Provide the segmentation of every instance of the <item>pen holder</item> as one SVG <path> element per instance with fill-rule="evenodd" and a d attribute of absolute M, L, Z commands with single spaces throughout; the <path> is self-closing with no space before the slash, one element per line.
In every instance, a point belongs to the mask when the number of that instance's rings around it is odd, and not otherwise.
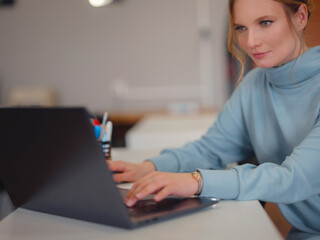
<path fill-rule="evenodd" d="M 111 160 L 111 141 L 105 141 L 101 140 L 100 142 L 101 142 L 103 152 L 106 159 L 107 160 Z"/>
<path fill-rule="evenodd" d="M 97 140 L 101 143 L 102 149 L 104 155 L 106 160 L 111 160 L 111 141 L 113 125 L 111 121 L 107 121 L 107 113 L 105 113 L 103 119 L 102 124 L 101 126 L 98 120 L 99 119 L 93 119 L 92 122 L 94 126 L 95 134 Z"/>

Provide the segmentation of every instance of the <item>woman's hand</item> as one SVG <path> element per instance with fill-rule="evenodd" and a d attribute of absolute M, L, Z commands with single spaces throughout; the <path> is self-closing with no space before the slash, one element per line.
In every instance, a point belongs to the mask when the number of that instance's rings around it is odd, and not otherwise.
<path fill-rule="evenodd" d="M 110 171 L 114 172 L 113 177 L 115 182 L 119 183 L 122 182 L 132 182 L 136 181 L 150 172 L 155 171 L 156 168 L 155 168 L 154 164 L 150 161 L 146 161 L 140 164 L 135 164 L 122 161 L 107 161 Z"/>
<path fill-rule="evenodd" d="M 194 179 L 191 173 L 173 173 L 161 172 L 153 171 L 140 179 L 136 182 L 132 188 L 128 193 L 125 199 L 126 205 L 130 207 L 134 205 L 137 201 L 142 199 L 148 195 L 155 194 L 154 199 L 157 202 L 162 200 L 166 197 L 170 195 L 174 195 L 182 197 L 189 197 L 193 195 L 197 192 L 198 188 L 198 180 Z"/>

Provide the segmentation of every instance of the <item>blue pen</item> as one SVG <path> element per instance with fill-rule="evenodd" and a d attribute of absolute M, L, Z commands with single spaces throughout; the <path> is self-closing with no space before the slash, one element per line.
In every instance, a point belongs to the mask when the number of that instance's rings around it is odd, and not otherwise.
<path fill-rule="evenodd" d="M 99 139 L 100 138 L 101 128 L 99 125 L 95 125 L 94 128 L 96 139 Z"/>

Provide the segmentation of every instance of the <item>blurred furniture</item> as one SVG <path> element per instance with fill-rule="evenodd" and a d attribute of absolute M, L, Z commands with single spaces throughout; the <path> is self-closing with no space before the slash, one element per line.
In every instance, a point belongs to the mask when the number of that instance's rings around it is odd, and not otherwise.
<path fill-rule="evenodd" d="M 265 210 L 277 228 L 280 232 L 283 237 L 286 238 L 287 235 L 292 227 L 290 223 L 286 220 L 280 211 L 278 207 L 275 203 L 267 202 L 265 205 Z"/>
<path fill-rule="evenodd" d="M 126 147 L 125 136 L 129 129 L 130 129 L 141 120 L 146 113 L 144 112 L 111 112 L 109 113 L 109 117 L 108 119 L 113 122 L 112 147 Z M 101 122 L 102 120 L 102 116 L 98 117 L 99 118 Z"/>
<path fill-rule="evenodd" d="M 319 32 L 320 26 L 320 2 L 319 0 L 315 0 L 314 2 L 313 0 L 314 7 L 311 11 L 311 16 L 308 23 L 305 34 L 306 40 L 307 45 L 310 47 L 317 46 L 315 45 L 320 45 L 320 30 Z"/>
<path fill-rule="evenodd" d="M 31 87 L 21 86 L 17 86 L 13 88 L 12 88 L 9 95 L 9 99 L 8 102 L 10 106 L 43 106 L 48 107 L 55 106 L 57 103 L 56 95 L 53 89 L 46 87 L 36 87 L 38 86 Z"/>
<path fill-rule="evenodd" d="M 126 146 L 130 149 L 160 149 L 170 147 L 180 147 L 186 143 L 200 138 L 216 120 L 217 113 L 213 111 L 205 112 L 187 115 L 176 115 L 167 113 L 159 114 L 150 114 L 145 116 L 134 126 L 128 131 L 125 138 L 126 140 Z"/>

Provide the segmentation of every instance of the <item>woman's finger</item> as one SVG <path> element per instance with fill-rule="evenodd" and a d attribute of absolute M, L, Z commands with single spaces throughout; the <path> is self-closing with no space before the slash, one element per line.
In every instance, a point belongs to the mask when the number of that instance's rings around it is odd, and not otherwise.
<path fill-rule="evenodd" d="M 154 197 L 153 199 L 157 202 L 161 201 L 165 198 L 171 194 L 170 186 L 165 186 L 167 187 L 162 188 Z"/>
<path fill-rule="evenodd" d="M 127 167 L 127 163 L 120 161 L 107 161 L 108 166 L 110 171 L 115 172 L 121 172 L 126 171 Z"/>
<path fill-rule="evenodd" d="M 151 173 L 143 177 L 135 183 L 131 189 L 128 193 L 125 199 L 126 200 L 135 197 L 138 192 L 142 189 L 154 179 L 154 175 L 157 173 Z"/>
<path fill-rule="evenodd" d="M 133 172 L 123 172 L 119 173 L 114 173 L 113 176 L 114 181 L 118 183 L 125 182 L 130 182 L 134 181 L 134 177 Z"/>
<path fill-rule="evenodd" d="M 153 180 L 150 178 L 144 182 L 144 184 L 139 185 L 134 188 L 136 189 L 132 189 L 125 199 L 126 204 L 129 206 L 133 206 L 137 200 L 140 200 L 151 194 L 156 193 L 166 186 L 166 184 L 164 181 L 160 180 Z"/>
<path fill-rule="evenodd" d="M 166 184 L 162 181 L 156 180 L 152 181 L 151 181 L 146 185 L 142 188 L 140 189 L 142 190 L 136 191 L 136 192 L 135 196 L 140 200 L 144 198 L 149 195 L 154 194 L 156 192 L 157 192 L 162 189 L 165 185 Z"/>

